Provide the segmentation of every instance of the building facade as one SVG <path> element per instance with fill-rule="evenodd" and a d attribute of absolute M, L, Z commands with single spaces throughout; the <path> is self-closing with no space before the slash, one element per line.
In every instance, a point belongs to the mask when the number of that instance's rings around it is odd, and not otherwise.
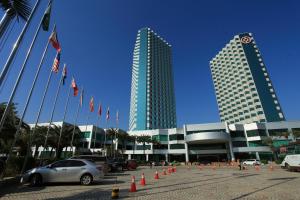
<path fill-rule="evenodd" d="M 138 143 L 134 146 L 128 145 L 125 153 L 131 158 L 136 158 L 149 160 L 186 161 L 198 162 L 213 161 L 218 161 L 254 158 L 262 160 L 273 160 L 274 156 L 270 144 L 266 144 L 265 139 L 269 137 L 272 139 L 272 144 L 273 148 L 278 148 L 286 146 L 292 142 L 300 141 L 300 137 L 296 138 L 296 132 L 299 136 L 300 128 L 300 121 L 289 122 L 287 121 L 279 122 L 254 123 L 244 124 L 228 124 L 224 122 L 204 124 L 189 124 L 185 125 L 181 128 L 134 131 L 128 133 L 136 136 L 143 135 L 147 135 L 160 142 L 160 145 L 146 144 L 144 149 L 143 145 Z"/>
<path fill-rule="evenodd" d="M 229 124 L 238 123 L 265 122 L 284 121 L 285 119 L 282 109 L 280 105 L 265 65 L 260 52 L 254 39 L 251 33 L 244 33 L 235 36 L 210 62 L 210 66 L 219 110 L 219 114 L 222 122 L 228 122 Z"/>
<path fill-rule="evenodd" d="M 133 55 L 132 75 L 130 107 L 129 126 L 129 130 L 144 130 L 159 129 L 172 128 L 176 127 L 176 113 L 173 78 L 172 65 L 172 59 L 171 46 L 164 39 L 148 28 L 141 28 L 138 32 Z"/>

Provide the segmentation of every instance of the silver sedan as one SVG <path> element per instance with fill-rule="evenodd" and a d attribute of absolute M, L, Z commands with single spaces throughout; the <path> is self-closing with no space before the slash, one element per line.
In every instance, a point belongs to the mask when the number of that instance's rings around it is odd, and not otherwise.
<path fill-rule="evenodd" d="M 41 185 L 42 183 L 57 182 L 79 182 L 83 185 L 88 185 L 95 181 L 99 181 L 103 179 L 104 175 L 102 168 L 89 161 L 81 159 L 70 159 L 66 160 L 58 161 L 52 164 L 42 167 L 34 168 L 28 171 L 23 175 L 21 179 L 21 183 L 29 182 L 32 186 Z"/>

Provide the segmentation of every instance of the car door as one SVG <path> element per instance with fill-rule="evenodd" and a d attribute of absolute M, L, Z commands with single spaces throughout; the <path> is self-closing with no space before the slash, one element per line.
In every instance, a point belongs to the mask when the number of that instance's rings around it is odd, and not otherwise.
<path fill-rule="evenodd" d="M 86 169 L 86 165 L 83 161 L 79 160 L 69 160 L 68 165 L 67 172 L 68 178 L 67 176 L 68 181 L 72 182 L 76 182 L 80 181 L 80 178 L 83 173 Z"/>
<path fill-rule="evenodd" d="M 64 182 L 67 176 L 67 172 L 68 160 L 62 160 L 64 161 L 59 161 L 52 164 L 49 168 L 49 170 L 47 174 L 48 182 Z"/>

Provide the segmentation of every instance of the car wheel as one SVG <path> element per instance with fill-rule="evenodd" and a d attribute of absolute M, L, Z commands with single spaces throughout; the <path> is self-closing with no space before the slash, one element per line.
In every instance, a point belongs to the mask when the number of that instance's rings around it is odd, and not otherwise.
<path fill-rule="evenodd" d="M 82 185 L 90 185 L 92 182 L 92 176 L 88 174 L 85 174 L 81 177 L 80 182 Z"/>
<path fill-rule="evenodd" d="M 30 179 L 30 185 L 33 186 L 40 186 L 42 183 L 42 176 L 39 174 L 33 174 Z"/>

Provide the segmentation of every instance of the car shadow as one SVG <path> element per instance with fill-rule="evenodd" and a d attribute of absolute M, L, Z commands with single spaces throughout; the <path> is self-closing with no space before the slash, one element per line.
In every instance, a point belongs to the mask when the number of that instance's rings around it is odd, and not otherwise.
<path fill-rule="evenodd" d="M 19 185 L 7 186 L 1 186 L 0 191 L 0 198 L 4 196 L 10 194 L 8 195 L 14 194 L 30 192 L 37 192 L 42 190 L 45 189 L 45 185 L 40 186 L 32 187 L 27 184 L 26 185 L 18 184 Z"/>

